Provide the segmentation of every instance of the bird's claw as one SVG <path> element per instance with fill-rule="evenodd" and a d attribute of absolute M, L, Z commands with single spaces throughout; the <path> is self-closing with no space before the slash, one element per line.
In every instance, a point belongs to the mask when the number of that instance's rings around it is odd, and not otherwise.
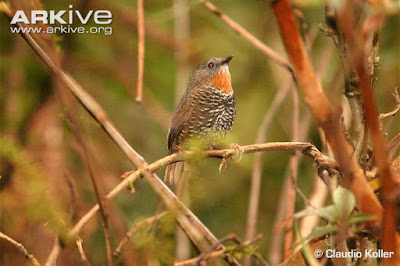
<path fill-rule="evenodd" d="M 235 151 L 236 152 L 232 155 L 232 159 L 236 161 L 234 162 L 239 162 L 242 158 L 242 156 L 244 152 L 244 150 L 239 144 L 235 143 L 233 144 L 231 144 L 231 149 L 234 149 Z"/>
<path fill-rule="evenodd" d="M 222 158 L 219 168 L 219 173 L 221 173 L 227 169 L 227 161 L 225 157 L 223 158 Z"/>

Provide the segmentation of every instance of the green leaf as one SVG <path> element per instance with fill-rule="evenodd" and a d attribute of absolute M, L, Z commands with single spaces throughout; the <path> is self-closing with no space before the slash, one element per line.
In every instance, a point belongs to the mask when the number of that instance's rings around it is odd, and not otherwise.
<path fill-rule="evenodd" d="M 353 210 L 354 210 L 356 202 L 355 199 L 354 195 L 348 190 L 342 187 L 338 187 L 335 191 L 333 197 L 334 204 L 338 215 L 343 218 L 349 217 Z"/>
<path fill-rule="evenodd" d="M 362 222 L 375 221 L 379 219 L 379 217 L 377 216 L 367 214 L 359 213 L 360 214 L 355 214 L 350 217 L 349 220 L 349 224 L 361 223 Z"/>
<path fill-rule="evenodd" d="M 301 218 L 305 216 L 313 215 L 317 215 L 326 220 L 330 222 L 334 222 L 336 220 L 337 212 L 336 214 L 336 209 L 334 205 L 330 205 L 319 209 L 306 209 L 299 212 L 294 215 L 294 218 L 297 219 Z"/>
<path fill-rule="evenodd" d="M 327 226 L 317 226 L 313 228 L 312 232 L 308 235 L 306 239 L 309 240 L 319 238 L 326 235 L 330 234 L 339 230 L 339 227 L 336 225 L 329 225 Z"/>

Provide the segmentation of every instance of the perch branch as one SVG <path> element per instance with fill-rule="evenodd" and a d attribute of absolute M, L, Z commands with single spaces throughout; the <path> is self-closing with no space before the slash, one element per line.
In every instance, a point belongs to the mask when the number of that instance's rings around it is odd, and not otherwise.
<path fill-rule="evenodd" d="M 192 151 L 188 151 L 180 153 L 174 153 L 158 160 L 146 166 L 145 168 L 133 171 L 118 185 L 105 196 L 106 200 L 112 199 L 125 189 L 132 183 L 145 173 L 154 172 L 167 165 L 176 162 L 190 159 L 191 158 L 199 158 L 199 156 L 221 158 L 227 158 L 236 154 L 236 149 L 224 149 L 220 150 L 205 151 L 200 154 Z M 315 161 L 318 169 L 329 169 L 329 171 L 338 170 L 338 167 L 335 161 L 321 153 L 315 146 L 309 143 L 301 142 L 270 142 L 272 143 L 256 144 L 241 146 L 244 154 L 257 152 L 270 151 L 285 150 L 289 151 L 298 150 Z M 69 235 L 77 235 L 88 222 L 99 210 L 98 204 L 96 204 L 80 219 L 70 231 Z"/>
<path fill-rule="evenodd" d="M 17 248 L 20 252 L 31 264 L 36 266 L 40 266 L 40 265 L 36 258 L 28 252 L 26 248 L 21 244 L 16 241 L 10 237 L 0 232 L 0 238 L 1 238 L 8 242 Z"/>

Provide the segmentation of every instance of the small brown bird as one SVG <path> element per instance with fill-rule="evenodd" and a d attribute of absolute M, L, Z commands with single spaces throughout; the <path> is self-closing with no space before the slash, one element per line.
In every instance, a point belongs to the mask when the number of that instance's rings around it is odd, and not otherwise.
<path fill-rule="evenodd" d="M 225 58 L 213 58 L 198 66 L 191 75 L 188 80 L 186 90 L 173 114 L 170 124 L 168 135 L 168 150 L 169 154 L 175 153 L 184 150 L 185 144 L 189 139 L 198 138 L 203 141 L 204 148 L 209 149 L 217 147 L 221 140 L 232 128 L 236 113 L 236 104 L 231 83 L 231 78 L 228 65 L 233 56 Z M 186 167 L 183 162 L 178 162 L 167 166 L 165 177 L 165 181 L 176 184 Z"/>

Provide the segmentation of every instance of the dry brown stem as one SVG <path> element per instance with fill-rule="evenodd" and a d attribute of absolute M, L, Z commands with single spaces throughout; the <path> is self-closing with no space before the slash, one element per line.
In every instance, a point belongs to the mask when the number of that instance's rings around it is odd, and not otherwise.
<path fill-rule="evenodd" d="M 400 143 L 400 133 L 399 133 L 394 137 L 387 143 L 386 147 L 388 151 L 392 149 L 394 147 L 399 143 Z"/>
<path fill-rule="evenodd" d="M 143 81 L 144 67 L 145 45 L 145 32 L 144 13 L 143 0 L 137 0 L 137 15 L 138 37 L 138 67 L 137 80 L 137 84 L 136 99 L 135 97 L 136 102 L 140 103 L 142 102 L 143 94 Z"/>
<path fill-rule="evenodd" d="M 112 256 L 108 218 L 108 211 L 106 207 L 106 204 L 103 200 L 102 195 L 98 182 L 99 176 L 96 172 L 96 168 L 93 161 L 93 157 L 89 147 L 88 142 L 85 137 L 81 130 L 81 127 L 76 114 L 73 107 L 68 98 L 70 96 L 65 95 L 65 91 L 60 90 L 60 92 L 63 103 L 66 107 L 66 115 L 70 122 L 71 127 L 79 143 L 82 148 L 82 155 L 87 167 L 91 182 L 95 193 L 96 199 L 98 203 L 105 235 L 106 250 L 107 258 L 107 263 L 109 266 L 113 265 Z"/>
<path fill-rule="evenodd" d="M 393 95 L 395 99 L 396 104 L 395 108 L 391 111 L 386 113 L 383 113 L 379 115 L 379 119 L 383 119 L 385 118 L 394 116 L 399 112 L 400 108 L 400 97 L 397 88 L 396 88 L 393 94 Z"/>
<path fill-rule="evenodd" d="M 250 33 L 240 25 L 225 14 L 223 13 L 214 5 L 211 2 L 202 0 L 202 4 L 209 10 L 215 14 L 225 23 L 232 29 L 247 40 L 258 49 L 275 62 L 286 69 L 291 73 L 293 72 L 291 65 L 286 61 L 277 53 L 258 39 Z"/>
<path fill-rule="evenodd" d="M 289 180 L 287 189 L 286 212 L 286 218 L 293 217 L 295 209 L 295 205 L 296 195 L 295 187 L 297 187 L 297 176 L 299 160 L 299 156 L 296 152 L 292 152 L 289 161 Z M 300 136 L 299 135 L 299 122 L 300 116 L 298 91 L 293 87 L 292 94 L 292 102 L 293 100 L 292 109 L 292 142 L 299 141 Z M 285 231 L 284 254 L 284 259 L 288 258 L 292 253 L 293 233 L 293 219 L 291 219 L 285 225 L 286 233 Z"/>
<path fill-rule="evenodd" d="M 10 237 L 0 232 L 0 238 L 3 239 L 11 244 L 17 248 L 20 252 L 31 264 L 36 266 L 40 266 L 39 262 L 37 260 L 33 255 L 29 253 L 25 247 L 20 243 L 16 241 Z"/>
<path fill-rule="evenodd" d="M 47 259 L 46 258 L 45 266 L 49 266 L 56 265 L 56 263 L 58 256 L 61 251 L 61 247 L 59 243 L 59 236 L 55 237 L 54 244 Z"/>
<path fill-rule="evenodd" d="M 262 153 L 256 153 L 254 157 L 254 161 L 252 174 L 251 179 L 250 196 L 248 208 L 247 220 L 246 229 L 246 240 L 254 238 L 256 233 L 258 212 L 259 198 L 260 194 L 261 182 L 262 170 L 263 166 Z M 261 143 L 265 142 L 267 130 L 279 108 L 283 102 L 292 86 L 292 81 L 290 81 L 288 85 L 282 86 L 276 94 L 274 98 L 272 103 L 267 111 L 259 128 L 256 139 L 256 143 Z M 248 264 L 250 263 L 249 259 L 246 259 Z"/>

